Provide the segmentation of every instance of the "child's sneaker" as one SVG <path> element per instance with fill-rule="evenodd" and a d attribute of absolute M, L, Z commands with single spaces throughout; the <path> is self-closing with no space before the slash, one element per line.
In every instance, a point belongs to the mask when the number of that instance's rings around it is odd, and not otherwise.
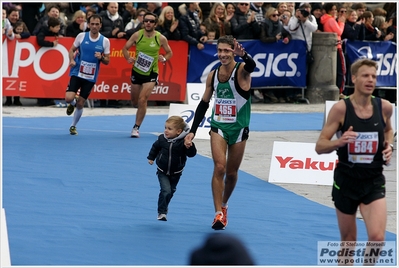
<path fill-rule="evenodd" d="M 157 219 L 163 221 L 167 221 L 166 214 L 164 214 L 160 213 L 160 215 L 159 213 Z"/>
<path fill-rule="evenodd" d="M 212 224 L 212 228 L 215 230 L 224 230 L 226 225 L 225 226 L 224 216 L 223 218 L 223 213 L 221 212 L 217 214 L 216 213 L 214 220 Z"/>

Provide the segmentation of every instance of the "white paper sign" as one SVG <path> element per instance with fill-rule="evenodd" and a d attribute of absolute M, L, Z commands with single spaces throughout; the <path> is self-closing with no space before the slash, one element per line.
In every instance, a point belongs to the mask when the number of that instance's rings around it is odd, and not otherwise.
<path fill-rule="evenodd" d="M 172 103 L 171 103 L 169 107 L 169 117 L 173 115 L 177 115 L 182 117 L 191 128 L 194 119 L 195 111 L 197 107 L 197 105 L 178 104 Z M 209 135 L 210 127 L 210 123 L 212 111 L 212 107 L 209 107 L 202 122 L 200 124 L 197 130 L 195 137 L 195 139 L 210 139 Z"/>
<path fill-rule="evenodd" d="M 269 182 L 274 183 L 293 183 L 304 184 L 327 185 L 332 185 L 333 181 L 333 172 L 338 158 L 335 151 L 329 154 L 324 154 L 318 155 L 315 151 L 315 143 L 280 142 L 274 141 L 272 156 L 270 167 L 269 178 Z"/>

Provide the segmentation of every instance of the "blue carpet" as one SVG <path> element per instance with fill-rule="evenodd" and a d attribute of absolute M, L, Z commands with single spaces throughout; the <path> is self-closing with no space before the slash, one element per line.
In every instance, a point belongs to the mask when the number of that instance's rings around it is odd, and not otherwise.
<path fill-rule="evenodd" d="M 176 193 L 171 202 L 167 222 L 156 221 L 159 188 L 155 166 L 149 166 L 146 158 L 149 150 L 156 137 L 153 133 L 162 131 L 166 115 L 148 115 L 141 129 L 141 139 L 130 139 L 129 134 L 134 116 L 124 116 L 82 117 L 78 126 L 79 136 L 70 136 L 68 130 L 72 118 L 3 118 L 3 205 L 6 211 L 11 260 L 13 265 L 187 265 L 190 252 L 202 243 L 206 235 L 214 232 L 210 226 L 213 219 L 213 208 L 210 184 L 213 166 L 211 159 L 198 155 L 188 161 Z M 282 188 L 240 171 L 238 185 L 229 202 L 229 224 L 224 232 L 236 235 L 244 242 L 258 265 L 317 265 L 317 241 L 338 241 L 339 236 L 334 209 L 316 203 Z M 253 114 L 251 124 L 251 131 L 285 131 L 318 130 L 322 127 L 323 113 L 315 114 Z M 358 221 L 358 240 L 367 240 L 364 222 Z M 387 232 L 386 240 L 396 240 L 396 234 Z"/>

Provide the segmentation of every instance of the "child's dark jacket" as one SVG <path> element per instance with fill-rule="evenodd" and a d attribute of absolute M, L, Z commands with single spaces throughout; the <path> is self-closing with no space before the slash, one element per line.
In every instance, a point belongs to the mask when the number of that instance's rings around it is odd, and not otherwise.
<path fill-rule="evenodd" d="M 148 155 L 147 159 L 152 160 L 156 160 L 158 170 L 168 175 L 178 174 L 182 172 L 184 168 L 186 163 L 187 157 L 194 157 L 197 152 L 194 142 L 191 147 L 187 149 L 184 144 L 184 137 L 188 134 L 190 129 L 186 123 L 186 126 L 182 133 L 177 137 L 173 139 L 169 139 L 165 138 L 164 134 L 159 135 L 157 140 L 153 144 Z"/>

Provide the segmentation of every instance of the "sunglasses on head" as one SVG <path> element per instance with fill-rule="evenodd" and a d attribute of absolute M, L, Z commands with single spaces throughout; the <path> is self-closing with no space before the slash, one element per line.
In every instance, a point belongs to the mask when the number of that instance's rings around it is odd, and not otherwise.
<path fill-rule="evenodd" d="M 250 5 L 247 3 L 240 3 L 240 5 L 246 6 Z"/>
<path fill-rule="evenodd" d="M 155 20 L 146 19 L 142 21 L 145 23 L 155 23 Z"/>

